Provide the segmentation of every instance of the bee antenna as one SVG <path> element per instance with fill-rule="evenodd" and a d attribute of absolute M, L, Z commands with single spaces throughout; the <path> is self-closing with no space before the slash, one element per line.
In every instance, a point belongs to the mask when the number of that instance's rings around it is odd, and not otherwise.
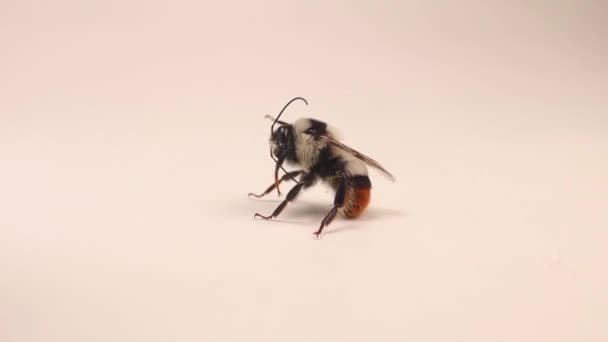
<path fill-rule="evenodd" d="M 301 97 L 296 97 L 292 99 L 283 107 L 279 114 L 274 121 L 271 127 L 271 133 L 275 132 L 274 131 L 274 127 L 277 122 L 282 123 L 279 119 L 287 107 L 293 102 L 297 100 L 302 100 L 307 106 L 308 104 L 307 100 Z"/>

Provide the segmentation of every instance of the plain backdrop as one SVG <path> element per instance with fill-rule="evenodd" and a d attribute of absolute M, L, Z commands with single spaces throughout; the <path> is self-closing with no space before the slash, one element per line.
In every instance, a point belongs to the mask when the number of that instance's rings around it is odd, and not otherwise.
<path fill-rule="evenodd" d="M 608 341 L 608 83 L 607 4 L 603 1 L 250 1 L 3 1 L 0 5 L 0 336 L 2 342 L 57 341 Z M 273 164 L 268 155 L 269 122 L 262 116 L 275 115 L 290 98 L 304 95 L 311 105 L 296 103 L 283 115 L 286 121 L 309 115 L 339 127 L 345 143 L 377 159 L 398 178 L 394 184 L 371 171 L 373 187 L 371 207 L 360 220 L 336 219 L 319 241 L 312 234 L 332 203 L 333 194 L 321 185 L 305 193 L 274 222 L 253 220 L 254 212 L 269 214 L 280 202 L 275 192 L 262 200 L 247 199 L 247 192 L 260 192 L 272 182 Z"/>

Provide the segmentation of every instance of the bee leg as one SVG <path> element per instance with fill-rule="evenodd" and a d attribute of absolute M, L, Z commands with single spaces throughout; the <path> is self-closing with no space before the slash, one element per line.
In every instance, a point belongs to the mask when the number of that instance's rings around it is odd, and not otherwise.
<path fill-rule="evenodd" d="M 279 180 L 277 184 L 273 184 L 268 187 L 262 194 L 258 195 L 253 193 L 249 193 L 248 196 L 257 197 L 255 198 L 260 198 L 266 195 L 276 188 L 281 182 L 286 180 L 291 179 L 296 177 L 304 171 L 298 170 L 300 171 L 295 171 L 284 174 Z"/>
<path fill-rule="evenodd" d="M 336 216 L 338 209 L 342 207 L 344 203 L 347 187 L 347 183 L 346 178 L 342 178 L 338 187 L 334 201 L 334 205 L 332 208 L 322 221 L 320 226 L 318 230 L 313 234 L 318 238 L 324 228 L 330 224 Z"/>
<path fill-rule="evenodd" d="M 287 193 L 287 196 L 283 202 L 274 210 L 270 216 L 266 216 L 256 213 L 254 217 L 255 218 L 259 217 L 265 220 L 269 220 L 273 218 L 278 216 L 285 207 L 287 203 L 293 201 L 300 192 L 304 186 L 308 187 L 312 184 L 313 180 L 312 178 L 308 177 L 309 174 L 301 178 L 303 179 Z"/>

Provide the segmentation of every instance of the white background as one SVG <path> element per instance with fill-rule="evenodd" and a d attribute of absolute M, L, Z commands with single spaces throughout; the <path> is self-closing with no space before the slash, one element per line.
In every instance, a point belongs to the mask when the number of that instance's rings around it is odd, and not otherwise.
<path fill-rule="evenodd" d="M 502 5 L 485 2 L 343 2 L 160 3 L 137 1 L 103 1 L 3 2 L 0 8 L 0 331 L 1 341 L 402 341 L 608 341 L 608 214 L 608 149 L 606 7 L 601 1 L 525 1 Z M 313 188 L 287 207 L 277 222 L 253 221 L 254 212 L 268 214 L 280 203 L 274 192 L 264 200 L 248 200 L 246 193 L 263 191 L 272 181 L 273 164 L 268 155 L 269 123 L 262 116 L 276 113 L 293 96 L 306 96 L 311 106 L 293 103 L 283 120 L 310 115 L 340 128 L 346 143 L 380 161 L 398 180 L 393 184 L 372 171 L 372 205 L 360 220 L 336 219 L 319 241 L 311 236 L 332 203 L 332 194 L 324 187 Z"/>

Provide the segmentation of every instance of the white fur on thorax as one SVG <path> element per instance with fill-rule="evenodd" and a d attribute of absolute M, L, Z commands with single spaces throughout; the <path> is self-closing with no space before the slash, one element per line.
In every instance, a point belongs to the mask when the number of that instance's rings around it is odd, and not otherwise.
<path fill-rule="evenodd" d="M 293 126 L 296 133 L 297 134 L 302 133 L 312 126 L 309 118 L 299 118 L 294 122 Z M 327 124 L 326 128 L 327 134 L 333 137 L 338 140 L 340 140 L 341 136 L 337 129 Z"/>
<path fill-rule="evenodd" d="M 319 155 L 321 150 L 326 147 L 325 142 L 317 141 L 311 136 L 303 133 L 312 126 L 309 118 L 300 118 L 294 122 L 293 126 L 296 134 L 296 153 L 300 166 L 307 171 L 318 161 Z M 339 156 L 346 162 L 345 166 L 347 175 L 353 176 L 356 175 L 368 175 L 366 164 L 351 154 L 338 148 L 332 147 L 332 154 Z M 338 140 L 342 138 L 339 133 L 334 127 L 327 125 L 326 130 L 327 134 Z"/>
<path fill-rule="evenodd" d="M 309 171 L 313 165 L 315 165 L 318 160 L 320 152 L 326 145 L 324 142 L 315 140 L 313 136 L 304 133 L 311 125 L 309 119 L 305 118 L 300 118 L 294 122 L 293 126 L 295 131 L 296 143 L 296 156 L 300 165 L 304 170 Z"/>

